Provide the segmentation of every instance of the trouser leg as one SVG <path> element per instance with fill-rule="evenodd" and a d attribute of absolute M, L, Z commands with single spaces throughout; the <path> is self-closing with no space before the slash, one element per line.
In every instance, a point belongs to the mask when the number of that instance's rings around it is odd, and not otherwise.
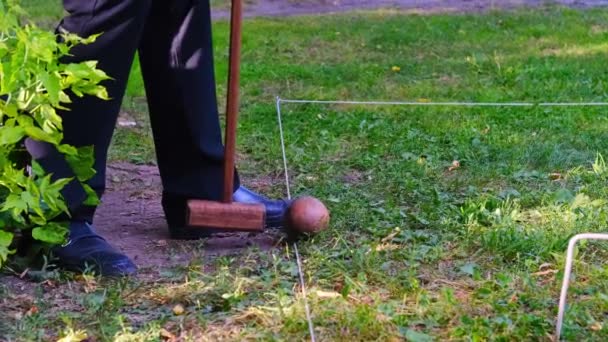
<path fill-rule="evenodd" d="M 154 0 L 144 30 L 139 50 L 159 168 L 163 186 L 163 204 L 169 225 L 183 225 L 185 217 L 185 198 L 221 199 L 223 178 L 222 167 L 223 153 L 215 87 L 210 10 L 208 0 L 177 0 L 172 2 L 160 0 Z M 239 186 L 236 179 L 235 189 Z"/>
<path fill-rule="evenodd" d="M 106 101 L 90 96 L 80 97 L 72 96 L 72 103 L 68 106 L 70 110 L 60 112 L 64 128 L 64 142 L 76 146 L 94 146 L 96 175 L 87 183 L 101 196 L 105 188 L 105 173 L 107 152 L 124 93 L 132 61 L 141 36 L 143 25 L 149 9 L 150 0 L 64 0 L 63 4 L 68 14 L 59 25 L 58 30 L 65 30 L 83 37 L 98 33 L 103 33 L 93 44 L 76 46 L 71 52 L 72 56 L 66 57 L 65 62 L 78 62 L 97 59 L 99 68 L 105 71 L 112 79 L 103 83 L 107 90 L 111 100 Z M 37 159 L 46 171 L 53 173 L 55 178 L 72 177 L 71 172 L 64 159 L 52 148 L 47 144 L 29 140 L 27 145 L 33 157 Z M 82 206 L 81 202 L 84 198 L 82 188 L 73 183 L 64 190 L 64 197 L 68 200 L 73 216 L 91 221 L 94 213 L 94 208 Z"/>

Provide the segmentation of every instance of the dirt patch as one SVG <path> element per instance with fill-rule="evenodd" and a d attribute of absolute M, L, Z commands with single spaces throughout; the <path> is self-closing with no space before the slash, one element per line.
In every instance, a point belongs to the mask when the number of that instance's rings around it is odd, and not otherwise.
<path fill-rule="evenodd" d="M 554 4 L 579 8 L 586 8 L 608 5 L 608 0 L 554 0 L 550 1 L 544 0 L 302 0 L 298 1 L 292 0 L 258 0 L 245 2 L 245 15 L 250 17 L 263 16 L 281 16 L 317 14 L 386 8 L 409 12 L 424 13 L 451 12 L 478 12 L 491 10 L 508 9 L 524 6 L 535 7 L 550 4 Z M 215 18 L 226 18 L 229 14 L 228 10 L 220 8 L 213 12 Z"/>
<path fill-rule="evenodd" d="M 111 244 L 134 260 L 140 269 L 140 278 L 153 278 L 166 269 L 178 266 L 186 266 L 193 262 L 203 265 L 210 265 L 215 258 L 222 256 L 239 255 L 251 248 L 262 250 L 269 250 L 282 243 L 284 234 L 278 231 L 268 231 L 260 234 L 242 233 L 219 234 L 207 239 L 192 241 L 179 241 L 170 239 L 161 204 L 161 182 L 157 166 L 117 163 L 109 166 L 107 171 L 107 191 L 96 214 L 94 224 L 97 232 Z M 29 283 L 14 276 L 0 277 L 0 283 L 16 293 L 31 295 L 34 288 Z M 272 187 L 272 177 L 262 177 L 258 179 L 245 180 L 253 189 L 258 190 Z"/>
<path fill-rule="evenodd" d="M 353 170 L 349 170 L 342 175 L 341 179 L 344 183 L 352 185 L 357 185 L 366 181 L 370 179 L 371 175 L 365 172 L 359 170 L 351 169 Z"/>
<path fill-rule="evenodd" d="M 109 166 L 107 172 L 107 191 L 97 212 L 94 223 L 97 231 L 111 244 L 134 260 L 139 268 L 137 279 L 144 287 L 164 281 L 170 281 L 174 271 L 187 266 L 201 267 L 203 271 L 212 271 L 216 258 L 224 256 L 237 257 L 261 251 L 269 252 L 277 246 L 283 246 L 284 235 L 281 231 L 272 230 L 257 234 L 243 233 L 217 234 L 211 238 L 194 241 L 170 240 L 160 201 L 161 197 L 161 183 L 158 170 L 155 166 L 118 163 Z M 6 322 L 0 321 L 0 331 L 7 330 L 7 324 L 18 321 L 24 317 L 35 313 L 44 306 L 45 314 L 51 317 L 56 313 L 63 311 L 79 312 L 84 310 L 86 296 L 105 284 L 97 283 L 98 279 L 79 275 L 64 277 L 58 272 L 29 271 L 23 278 L 13 275 L 0 275 L 0 310 L 7 318 Z M 279 185 L 273 177 L 262 177 L 254 179 L 242 178 L 253 189 L 258 190 Z M 143 322 L 151 319 L 146 315 L 139 318 Z M 47 336 L 49 340 L 54 340 L 56 336 Z"/>
<path fill-rule="evenodd" d="M 155 269 L 187 264 L 194 258 L 209 258 L 241 252 L 245 248 L 256 247 L 265 250 L 272 248 L 280 239 L 280 232 L 269 232 L 261 234 L 241 233 L 219 234 L 211 238 L 197 241 L 178 241 L 170 239 L 160 202 L 161 196 L 161 185 L 158 169 L 154 166 L 119 163 L 108 167 L 108 189 L 95 218 L 95 224 L 97 231 L 116 247 L 133 259 L 139 267 Z M 251 181 L 264 187 L 269 186 L 267 177 L 258 182 Z"/>

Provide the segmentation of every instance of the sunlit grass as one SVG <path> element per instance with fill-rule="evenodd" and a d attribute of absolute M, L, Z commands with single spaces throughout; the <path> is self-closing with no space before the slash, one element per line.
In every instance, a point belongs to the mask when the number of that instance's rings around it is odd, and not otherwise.
<path fill-rule="evenodd" d="M 332 229 L 300 244 L 317 338 L 328 340 L 547 340 L 552 333 L 564 251 L 569 236 L 584 231 L 604 231 L 608 220 L 608 170 L 602 156 L 608 155 L 608 121 L 605 108 L 488 108 L 353 106 L 306 104 L 282 104 L 293 193 L 322 197 L 332 211 Z M 274 98 L 279 95 L 285 98 L 452 101 L 605 101 L 607 10 L 547 9 L 468 15 L 404 15 L 391 11 L 282 19 L 254 19 L 246 21 L 243 61 L 243 95 L 240 131 L 241 171 L 245 179 L 261 175 L 282 175 Z M 40 313 L 24 317 L 14 325 L 0 326 L 10 336 L 32 339 L 82 330 L 103 340 L 155 339 L 165 334 L 196 340 L 303 340 L 309 338 L 302 299 L 296 283 L 296 265 L 288 246 L 265 252 L 253 250 L 216 259 L 212 265 L 192 264 L 163 271 L 156 279 L 101 283 L 85 290 L 79 281 L 69 280 L 71 298 L 59 312 L 52 310 L 58 300 L 43 290 L 36 298 Z M 606 244 L 589 242 L 579 253 L 564 337 L 568 340 L 606 340 Z M 141 124 L 136 128 L 118 128 L 110 158 L 143 163 L 154 160 L 142 82 L 136 63 L 133 68 L 123 108 Z M 218 87 L 223 98 L 227 55 L 227 22 L 217 22 L 215 34 Z M 277 196 L 285 194 L 280 176 L 270 194 Z M 0 294 L 21 303 L 18 297 L 0 288 Z M 181 304 L 186 312 L 177 316 L 172 309 Z"/>

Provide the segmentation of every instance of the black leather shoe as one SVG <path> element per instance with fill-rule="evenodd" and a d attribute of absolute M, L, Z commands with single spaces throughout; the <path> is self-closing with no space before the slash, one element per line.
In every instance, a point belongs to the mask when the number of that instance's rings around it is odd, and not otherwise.
<path fill-rule="evenodd" d="M 233 201 L 240 203 L 263 204 L 266 209 L 266 223 L 265 221 L 266 228 L 283 228 L 286 214 L 289 208 L 291 201 L 285 199 L 273 200 L 252 191 L 241 185 L 233 195 Z"/>
<path fill-rule="evenodd" d="M 195 228 L 186 227 L 186 200 L 182 197 L 164 193 L 162 201 L 163 207 L 169 228 L 169 232 L 172 239 L 179 239 L 188 240 L 209 237 L 216 233 L 225 232 L 224 230 L 216 229 L 212 227 L 204 228 L 199 227 Z M 266 209 L 266 215 L 265 228 L 283 228 L 286 214 L 292 201 L 282 199 L 276 200 L 269 199 L 242 186 L 237 189 L 233 196 L 233 201 L 239 203 L 263 204 Z"/>
<path fill-rule="evenodd" d="M 127 276 L 136 273 L 137 268 L 129 258 L 112 247 L 107 241 L 97 234 L 87 222 L 83 221 L 70 222 L 70 230 L 67 242 L 61 246 L 53 248 L 53 255 L 59 259 L 59 266 L 71 271 L 82 272 L 86 270 L 93 270 L 100 275 L 113 277 L 122 276 Z"/>

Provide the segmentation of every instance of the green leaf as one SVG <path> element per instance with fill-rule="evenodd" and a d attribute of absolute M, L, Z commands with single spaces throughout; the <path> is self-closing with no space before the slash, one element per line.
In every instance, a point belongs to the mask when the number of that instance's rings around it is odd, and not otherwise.
<path fill-rule="evenodd" d="M 93 167 L 93 147 L 78 149 L 62 143 L 62 121 L 58 111 L 68 109 L 63 106 L 71 101 L 70 97 L 73 93 L 77 96 L 91 95 L 104 99 L 110 98 L 101 82 L 111 79 L 103 70 L 99 69 L 96 61 L 67 64 L 61 62 L 62 57 L 70 55 L 70 51 L 75 45 L 92 43 L 99 35 L 93 35 L 84 39 L 72 34 L 66 34 L 59 40 L 54 32 L 21 22 L 24 13 L 18 5 L 20 0 L 0 0 L 0 89 L 0 268 L 14 252 L 8 248 L 14 240 L 12 229 L 23 230 L 25 234 L 31 233 L 35 239 L 50 243 L 61 243 L 67 234 L 67 225 L 53 222 L 60 214 L 69 212 L 61 191 L 67 183 L 75 179 L 62 179 L 54 182 L 39 163 L 33 162 L 30 173 L 23 167 L 28 155 L 21 143 L 27 137 L 54 145 L 62 154 L 68 158 L 78 180 L 83 182 L 95 174 Z M 92 188 L 84 186 L 89 196 L 86 203 L 97 204 L 98 200 Z"/>
<path fill-rule="evenodd" d="M 39 141 L 46 142 L 54 144 L 58 144 L 61 137 L 60 135 L 52 135 L 48 133 L 37 127 L 32 126 L 28 126 L 24 128 L 27 135 L 32 138 Z"/>
<path fill-rule="evenodd" d="M 1 230 L 0 231 L 0 246 L 7 247 L 11 244 L 13 239 L 13 235 L 12 233 Z"/>
<path fill-rule="evenodd" d="M 21 199 L 27 204 L 28 208 L 39 216 L 41 217 L 45 216 L 40 206 L 40 196 L 37 190 L 30 187 L 28 190 L 21 193 Z"/>
<path fill-rule="evenodd" d="M 46 89 L 48 97 L 52 105 L 56 106 L 59 105 L 59 98 L 61 90 L 60 81 L 59 77 L 57 75 L 46 73 L 40 73 L 39 78 Z"/>
<path fill-rule="evenodd" d="M 4 168 L 10 164 L 12 164 L 12 161 L 10 161 L 9 157 L 7 152 L 5 151 L 0 150 L 0 170 L 4 169 Z"/>
<path fill-rule="evenodd" d="M 6 197 L 6 198 L 3 205 L 2 211 L 17 210 L 18 214 L 19 214 L 23 211 L 27 210 L 27 204 L 19 195 L 15 194 L 11 194 Z"/>
<path fill-rule="evenodd" d="M 45 174 L 45 172 L 41 165 L 36 161 L 37 160 L 32 159 L 31 164 L 31 169 L 33 174 L 37 176 L 41 176 Z"/>
<path fill-rule="evenodd" d="M 12 145 L 18 142 L 25 136 L 25 132 L 23 128 L 17 126 L 17 127 L 2 126 L 0 129 L 0 146 Z"/>
<path fill-rule="evenodd" d="M 9 104 L 3 103 L 1 99 L 0 100 L 0 113 L 5 114 L 9 117 L 14 117 L 18 116 L 18 110 L 17 106 L 13 103 Z M 2 73 L 2 69 L 0 66 L 0 74 Z"/>
<path fill-rule="evenodd" d="M 6 43 L 2 42 L 0 42 L 0 58 L 4 57 L 8 52 L 8 47 Z"/>
<path fill-rule="evenodd" d="M 95 190 L 91 188 L 88 184 L 82 184 L 82 185 L 87 195 L 87 199 L 82 203 L 85 205 L 92 206 L 96 206 L 100 204 L 100 201 Z"/>
<path fill-rule="evenodd" d="M 95 161 L 94 156 L 94 146 L 85 146 L 78 148 L 78 153 L 76 154 L 67 155 L 66 159 L 68 163 L 74 172 L 79 181 L 83 182 L 93 177 L 96 173 L 93 167 Z"/>
<path fill-rule="evenodd" d="M 60 116 L 56 112 L 56 108 L 62 108 L 60 105 L 55 106 L 55 108 L 49 105 L 41 105 L 38 110 L 34 114 L 35 119 L 38 124 L 44 131 L 50 133 L 59 132 L 62 128 L 62 120 Z"/>
<path fill-rule="evenodd" d="M 62 145 L 57 146 L 57 150 L 65 155 L 77 155 L 78 153 L 78 149 L 70 145 L 64 144 L 60 144 Z"/>
<path fill-rule="evenodd" d="M 50 175 L 46 175 L 40 179 L 39 187 L 43 202 L 48 206 L 48 209 L 55 213 L 67 212 L 67 207 L 60 192 L 63 187 L 68 184 L 71 180 L 70 178 L 64 179 L 60 179 L 51 184 Z"/>
<path fill-rule="evenodd" d="M 8 260 L 8 256 L 15 253 L 15 250 L 11 250 L 4 246 L 0 246 L 0 267 Z"/>
<path fill-rule="evenodd" d="M 62 103 L 72 103 L 71 99 L 70 98 L 65 92 L 61 91 L 59 94 L 59 101 Z"/>
<path fill-rule="evenodd" d="M 26 37 L 24 38 L 28 47 L 28 51 L 32 59 L 37 59 L 48 63 L 53 61 L 56 57 L 55 53 L 57 44 L 56 39 L 53 33 L 48 31 L 31 29 L 28 27 L 26 27 Z"/>
<path fill-rule="evenodd" d="M 94 92 L 93 90 L 90 94 L 95 96 L 103 100 L 110 100 L 110 98 L 106 88 L 101 86 L 97 87 L 95 87 Z"/>
<path fill-rule="evenodd" d="M 29 215 L 29 222 L 30 220 L 31 224 L 41 226 L 46 224 L 47 222 L 47 221 L 43 215 L 41 216 L 33 215 Z"/>
<path fill-rule="evenodd" d="M 20 115 L 16 117 L 17 123 L 21 126 L 25 127 L 32 126 L 34 125 L 34 121 L 32 117 L 28 115 Z"/>
<path fill-rule="evenodd" d="M 67 224 L 62 224 L 54 222 L 50 222 L 44 226 L 34 228 L 32 231 L 32 236 L 37 240 L 53 244 L 60 244 L 64 242 L 68 232 Z"/>

